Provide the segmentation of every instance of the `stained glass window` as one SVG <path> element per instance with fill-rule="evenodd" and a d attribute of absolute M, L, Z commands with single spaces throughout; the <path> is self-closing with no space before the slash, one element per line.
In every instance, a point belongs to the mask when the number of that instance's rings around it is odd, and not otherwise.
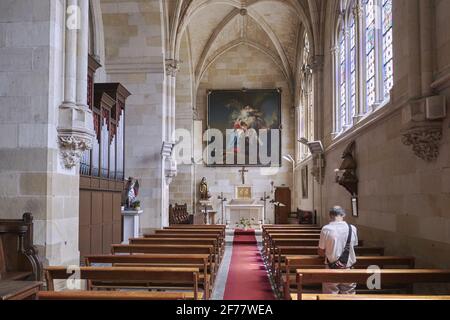
<path fill-rule="evenodd" d="M 304 43 L 302 61 L 301 88 L 301 97 L 300 120 L 300 137 L 304 137 L 309 140 L 313 140 L 313 128 L 314 124 L 313 109 L 314 107 L 313 102 L 313 98 L 312 73 L 310 65 L 311 49 L 310 42 L 307 34 L 305 34 L 304 39 Z M 310 155 L 309 149 L 306 146 L 302 145 L 300 151 L 300 158 L 303 159 Z"/>
<path fill-rule="evenodd" d="M 350 27 L 349 25 L 350 33 L 350 116 L 352 117 L 356 115 L 356 77 L 356 26 L 354 17 L 351 14 L 350 21 Z"/>
<path fill-rule="evenodd" d="M 376 15 L 375 11 L 376 7 L 374 4 L 374 0 L 367 0 L 365 6 L 365 36 L 366 52 L 365 51 L 366 59 L 366 96 L 367 106 L 370 107 L 376 102 L 376 59 L 375 45 L 376 29 Z"/>
<path fill-rule="evenodd" d="M 339 70 L 339 112 L 338 117 L 341 130 L 346 124 L 346 118 L 347 114 L 346 105 L 347 100 L 346 97 L 347 93 L 346 80 L 347 77 L 346 72 L 346 47 L 345 34 L 344 30 L 340 33 L 339 44 L 339 61 L 340 65 Z"/>
<path fill-rule="evenodd" d="M 393 35 L 392 0 L 341 0 L 341 10 L 336 41 L 336 108 L 335 112 L 336 116 L 335 131 L 339 133 L 352 124 L 352 117 L 359 115 L 360 111 L 372 112 L 371 107 L 381 104 L 389 99 L 391 89 L 393 85 Z M 363 101 L 364 105 L 360 106 L 359 102 Z"/>
<path fill-rule="evenodd" d="M 387 99 L 389 98 L 390 91 L 393 86 L 393 42 L 392 19 L 392 0 L 383 0 L 382 9 L 382 27 L 383 49 L 383 70 L 384 98 Z"/>

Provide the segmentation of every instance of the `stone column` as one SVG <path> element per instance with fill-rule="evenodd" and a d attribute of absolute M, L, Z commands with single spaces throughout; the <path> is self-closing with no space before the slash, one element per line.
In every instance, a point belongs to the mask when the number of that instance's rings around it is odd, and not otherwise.
<path fill-rule="evenodd" d="M 77 31 L 79 18 L 78 4 L 78 0 L 67 0 L 67 4 L 65 32 L 65 62 L 64 66 L 65 70 L 64 77 L 64 99 L 62 107 L 71 107 L 75 106 L 76 100 L 76 87 L 77 65 Z"/>
<path fill-rule="evenodd" d="M 353 120 L 355 125 L 363 116 L 366 112 L 365 89 L 365 82 L 362 80 L 365 79 L 365 68 L 362 67 L 362 61 L 364 61 L 363 50 L 357 50 L 356 57 L 355 61 L 357 70 L 356 71 L 356 87 L 357 85 L 356 100 L 357 106 L 356 113 Z M 354 17 L 355 21 L 356 31 L 356 42 L 358 48 L 364 48 L 364 40 L 361 32 L 364 28 L 363 23 L 363 12 L 360 1 L 357 1 L 353 10 Z"/>
<path fill-rule="evenodd" d="M 87 107 L 87 78 L 89 46 L 89 0 L 78 0 L 79 4 L 80 12 L 80 27 L 77 34 L 77 63 L 76 67 L 77 71 L 76 92 L 76 100 L 77 106 L 82 107 Z"/>
<path fill-rule="evenodd" d="M 446 116 L 446 101 L 445 96 L 434 95 L 432 85 L 434 68 L 433 63 L 434 58 L 433 41 L 434 24 L 433 17 L 433 11 L 434 1 L 410 0 L 408 3 L 408 10 L 409 48 L 409 103 L 403 108 L 402 121 L 403 119 L 402 140 L 403 144 L 412 148 L 412 150 L 417 157 L 427 162 L 431 162 L 436 161 L 439 155 L 439 150 L 443 134 L 442 129 L 443 121 Z"/>
<path fill-rule="evenodd" d="M 421 73 L 421 92 L 423 97 L 427 97 L 432 95 L 433 93 L 431 86 L 433 79 L 433 57 L 434 53 L 433 38 L 433 13 L 432 13 L 434 2 L 433 0 L 426 1 L 420 1 L 419 5 L 420 19 L 420 42 L 421 46 L 420 51 Z"/>
<path fill-rule="evenodd" d="M 331 82 L 332 94 L 332 107 L 333 105 L 332 112 L 333 130 L 332 134 L 333 138 L 337 135 L 338 124 L 337 121 L 338 121 L 337 117 L 338 99 L 337 97 L 338 93 L 336 87 L 337 89 L 338 84 L 337 77 L 338 79 L 338 74 L 336 66 L 337 64 L 337 56 L 336 58 L 338 48 L 336 44 L 335 46 L 330 49 L 331 56 L 332 76 Z"/>
<path fill-rule="evenodd" d="M 161 205 L 161 227 L 167 226 L 169 222 L 168 216 L 169 200 L 169 187 L 172 180 L 177 174 L 177 165 L 175 159 L 173 158 L 169 149 L 169 145 L 174 143 L 175 123 L 175 118 L 176 98 L 175 93 L 176 79 L 176 75 L 179 69 L 179 62 L 174 59 L 166 59 L 165 63 L 166 87 L 166 96 L 165 94 L 166 104 L 165 125 L 166 127 L 164 141 L 163 151 L 161 156 L 163 176 L 161 186 L 163 191 Z"/>
<path fill-rule="evenodd" d="M 65 46 L 64 95 L 64 99 L 59 109 L 58 134 L 58 139 L 61 163 L 62 168 L 71 170 L 77 166 L 81 157 L 84 152 L 92 147 L 92 139 L 94 136 L 92 113 L 86 108 L 87 100 L 87 69 L 89 5 L 88 0 L 67 0 L 66 5 Z"/>

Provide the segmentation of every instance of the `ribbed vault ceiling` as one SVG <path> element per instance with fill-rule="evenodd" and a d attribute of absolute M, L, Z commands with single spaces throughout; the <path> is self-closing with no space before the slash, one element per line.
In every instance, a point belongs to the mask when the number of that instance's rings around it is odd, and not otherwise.
<path fill-rule="evenodd" d="M 210 64 L 228 50 L 238 45 L 245 43 L 250 45 L 270 56 L 283 72 L 291 84 L 296 67 L 298 41 L 302 23 L 305 15 L 301 5 L 303 1 L 293 0 L 193 0 L 184 2 L 184 6 L 179 17 L 180 23 L 181 37 L 188 37 L 191 55 L 191 64 L 197 84 Z"/>

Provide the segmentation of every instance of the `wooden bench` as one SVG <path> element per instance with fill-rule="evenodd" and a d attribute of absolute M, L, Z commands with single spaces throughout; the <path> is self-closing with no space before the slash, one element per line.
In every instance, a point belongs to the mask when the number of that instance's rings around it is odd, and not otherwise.
<path fill-rule="evenodd" d="M 217 224 L 215 225 L 174 225 L 163 228 L 166 229 L 221 229 L 225 230 L 226 229 L 226 225 L 223 225 Z"/>
<path fill-rule="evenodd" d="M 218 259 L 218 263 L 220 263 L 222 256 L 222 251 L 217 239 L 213 238 L 202 238 L 204 239 L 196 238 L 132 238 L 128 240 L 131 245 L 133 244 L 140 245 L 138 244 L 145 245 L 178 245 L 176 244 L 183 245 L 212 245 L 214 248 L 214 252 Z"/>
<path fill-rule="evenodd" d="M 189 295 L 181 292 L 155 292 L 133 291 L 83 291 L 78 291 L 40 291 L 37 296 L 38 300 L 187 300 Z"/>
<path fill-rule="evenodd" d="M 38 251 L 33 242 L 33 216 L 29 213 L 24 213 L 22 219 L 0 219 L 0 280 L 27 280 L 40 281 L 42 278 L 42 264 L 38 256 Z"/>
<path fill-rule="evenodd" d="M 320 239 L 320 233 L 307 233 L 298 232 L 294 233 L 272 233 L 267 236 L 268 237 L 263 237 L 262 242 L 263 247 L 266 248 L 270 246 L 272 246 L 272 241 L 276 240 L 277 239 Z"/>
<path fill-rule="evenodd" d="M 155 229 L 154 234 L 158 235 L 163 234 L 171 234 L 176 233 L 180 235 L 181 236 L 182 235 L 191 236 L 192 234 L 203 235 L 207 235 L 211 236 L 218 237 L 220 245 L 223 246 L 225 245 L 225 232 L 224 230 L 204 229 L 163 229 L 161 230 L 156 230 Z M 145 238 L 148 235 L 144 235 Z"/>
<path fill-rule="evenodd" d="M 297 294 L 292 294 L 291 298 L 295 300 L 302 300 L 303 290 L 304 285 L 312 284 L 333 283 L 349 283 L 366 284 L 368 279 L 372 274 L 363 269 L 341 270 L 319 269 L 299 269 L 296 271 L 297 277 Z M 444 269 L 381 269 L 378 274 L 381 278 L 381 286 L 392 285 L 412 285 L 418 283 L 446 283 L 450 282 L 450 270 Z"/>
<path fill-rule="evenodd" d="M 179 254 L 175 255 L 165 254 L 147 254 L 143 255 L 93 255 L 85 257 L 85 266 L 97 266 L 100 264 L 107 264 L 111 266 L 136 267 L 181 267 L 198 268 L 200 273 L 199 276 L 199 282 L 202 286 L 206 295 L 205 298 L 208 299 L 212 291 L 212 287 L 214 278 L 214 274 L 211 267 L 208 263 L 209 259 L 209 255 L 205 254 Z"/>
<path fill-rule="evenodd" d="M 339 300 L 360 301 L 367 300 L 371 301 L 384 300 L 450 300 L 450 295 L 388 295 L 372 294 L 364 295 L 360 294 L 352 295 L 338 295 L 316 294 L 303 294 L 302 300 L 308 300 L 310 301 L 315 300 L 334 301 Z"/>
<path fill-rule="evenodd" d="M 211 267 L 211 273 L 216 274 L 219 266 L 218 263 L 217 258 L 214 252 L 214 247 L 210 245 L 147 245 L 112 245 L 112 254 L 173 254 L 206 254 L 210 257 L 208 263 Z"/>
<path fill-rule="evenodd" d="M 290 299 L 290 294 L 291 286 L 295 285 L 296 277 L 296 271 L 301 268 L 313 269 L 325 269 L 324 258 L 317 256 L 287 256 L 285 259 L 284 268 L 280 269 L 280 273 L 278 273 L 277 281 L 279 288 L 282 288 L 285 299 Z M 354 268 L 359 269 L 367 268 L 370 266 L 375 265 L 381 268 L 385 268 L 389 267 L 414 269 L 415 265 L 415 257 L 388 256 L 357 256 L 357 262 L 354 266 Z"/>
<path fill-rule="evenodd" d="M 99 284 L 103 283 L 107 289 L 115 288 L 118 289 L 135 289 L 138 285 L 141 289 L 143 284 L 148 288 L 157 289 L 161 290 L 166 289 L 173 291 L 182 286 L 182 290 L 177 291 L 190 290 L 185 292 L 186 296 L 196 300 L 202 299 L 203 295 L 199 291 L 199 268 L 181 268 L 157 267 L 80 267 L 77 275 L 79 280 L 87 280 L 87 289 L 91 292 L 91 283 L 95 283 L 97 288 L 101 288 Z M 54 291 L 54 280 L 64 280 L 74 275 L 67 272 L 67 267 L 49 267 L 45 269 L 45 273 L 47 284 L 48 291 Z"/>
<path fill-rule="evenodd" d="M 319 243 L 319 239 L 276 239 L 271 242 L 272 245 L 267 248 L 265 252 L 269 262 L 274 261 L 274 257 L 277 253 L 277 248 L 280 247 L 295 247 L 316 246 L 318 249 Z M 363 240 L 359 240 L 359 247 L 364 247 L 364 242 Z"/>
<path fill-rule="evenodd" d="M 276 248 L 276 252 L 269 266 L 271 268 L 270 272 L 275 273 L 276 267 L 282 267 L 281 264 L 285 262 L 285 256 L 302 255 L 317 255 L 318 250 L 318 246 L 280 246 Z M 384 256 L 384 247 L 369 247 L 357 246 L 359 247 L 354 247 L 355 253 L 358 256 Z"/>

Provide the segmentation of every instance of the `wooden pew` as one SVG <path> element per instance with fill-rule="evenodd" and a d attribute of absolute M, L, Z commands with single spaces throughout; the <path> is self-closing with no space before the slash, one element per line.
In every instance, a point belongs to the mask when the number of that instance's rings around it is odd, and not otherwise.
<path fill-rule="evenodd" d="M 388 295 L 372 294 L 364 295 L 360 294 L 352 295 L 338 295 L 316 294 L 303 294 L 302 300 L 314 300 L 335 301 L 339 300 L 358 301 L 369 300 L 367 301 L 390 300 L 418 300 L 450 300 L 450 295 Z"/>
<path fill-rule="evenodd" d="M 264 224 L 263 226 L 262 224 L 262 229 L 273 228 L 283 228 L 285 229 L 302 227 L 303 228 L 320 228 L 320 226 L 316 225 L 310 225 L 292 224 Z"/>
<path fill-rule="evenodd" d="M 320 239 L 320 231 L 316 232 L 309 230 L 296 230 L 291 232 L 285 230 L 281 231 L 280 229 L 276 231 L 268 231 L 262 235 L 262 243 L 264 250 L 263 254 L 265 259 L 269 258 L 265 254 L 269 251 L 269 247 L 273 246 L 273 240 L 276 239 L 292 239 L 290 238 L 297 239 Z M 302 236 L 305 235 L 305 237 Z"/>
<path fill-rule="evenodd" d="M 226 229 L 226 225 L 222 225 L 216 224 L 218 225 L 174 225 L 163 228 L 166 229 L 221 229 L 225 230 Z"/>
<path fill-rule="evenodd" d="M 282 267 L 282 265 L 285 261 L 285 256 L 304 255 L 317 255 L 318 250 L 318 246 L 278 246 L 276 250 L 273 261 L 270 261 L 271 272 L 274 273 L 277 267 Z M 367 247 L 359 246 L 354 248 L 356 256 L 384 256 L 384 247 Z"/>
<path fill-rule="evenodd" d="M 25 280 L 40 281 L 42 277 L 42 264 L 38 256 L 38 251 L 33 242 L 33 216 L 29 213 L 24 213 L 22 219 L 0 219 L 0 280 L 10 280 L 14 281 L 21 280 Z"/>
<path fill-rule="evenodd" d="M 220 230 L 208 229 L 163 229 L 161 230 L 154 230 L 155 234 L 166 234 L 170 233 L 187 234 L 192 234 L 193 232 L 200 235 L 202 234 L 205 235 L 212 235 L 219 236 L 220 240 L 223 242 L 225 238 L 225 231 Z M 146 237 L 146 235 L 143 236 Z"/>
<path fill-rule="evenodd" d="M 219 266 L 218 263 L 217 258 L 214 252 L 214 247 L 211 245 L 112 245 L 112 254 L 187 254 L 207 254 L 209 257 L 208 265 L 212 266 L 211 267 L 211 273 L 215 275 L 217 272 Z M 213 276 L 214 281 L 215 276 Z"/>
<path fill-rule="evenodd" d="M 155 238 L 133 238 L 129 239 L 129 243 L 133 245 L 133 244 L 140 245 L 138 244 L 145 245 L 172 245 L 170 244 L 177 245 L 177 244 L 184 245 L 211 245 L 214 247 L 214 251 L 217 256 L 219 264 L 223 256 L 222 255 L 221 247 L 219 244 L 217 239 L 213 238 L 202 238 L 204 239 L 198 238 Z"/>
<path fill-rule="evenodd" d="M 321 269 L 325 268 L 324 259 L 318 256 L 286 256 L 283 272 L 278 274 L 278 280 L 279 288 L 283 288 L 284 295 L 285 299 L 290 299 L 290 294 L 291 286 L 295 284 L 296 278 L 296 271 L 301 268 L 308 268 Z M 359 269 L 367 268 L 370 266 L 375 265 L 381 268 L 385 268 L 389 267 L 414 269 L 415 265 L 415 257 L 387 256 L 359 256 L 355 265 L 354 268 Z"/>
<path fill-rule="evenodd" d="M 294 233 L 270 233 L 266 235 L 267 236 L 262 238 L 263 242 L 263 247 L 271 246 L 271 242 L 276 239 L 320 239 L 320 233 L 312 233 L 307 231 L 303 232 L 302 231 L 298 231 Z"/>
<path fill-rule="evenodd" d="M 164 289 L 168 288 L 172 291 L 178 286 L 182 285 L 184 289 L 191 290 L 185 294 L 195 300 L 201 299 L 202 295 L 198 288 L 199 268 L 177 268 L 155 267 L 79 267 L 78 279 L 89 281 L 87 287 L 90 292 L 90 282 L 105 283 L 107 289 L 116 288 L 135 288 L 136 284 L 140 284 L 145 283 L 149 287 L 157 289 Z M 54 291 L 54 280 L 65 280 L 73 275 L 67 272 L 67 267 L 49 267 L 45 269 L 45 275 L 47 283 L 47 287 L 49 291 Z"/>
<path fill-rule="evenodd" d="M 200 273 L 199 276 L 199 282 L 203 287 L 205 294 L 206 294 L 205 299 L 209 299 L 212 288 L 214 278 L 214 274 L 212 268 L 209 264 L 209 255 L 205 254 L 178 254 L 174 255 L 168 254 L 147 254 L 143 255 L 91 255 L 85 257 L 85 266 L 95 266 L 95 264 L 109 264 L 112 266 L 135 267 L 181 267 L 198 268 Z"/>
<path fill-rule="evenodd" d="M 320 238 L 320 230 L 296 230 L 298 229 L 292 230 L 277 229 L 275 230 L 268 230 L 262 233 L 262 238 L 263 246 L 266 246 L 270 244 L 271 240 L 275 237 L 280 237 L 281 235 L 285 235 L 288 237 L 295 237 L 295 235 L 300 235 L 304 234 L 308 237 L 315 238 Z"/>
<path fill-rule="evenodd" d="M 297 247 L 310 246 L 314 246 L 318 247 L 319 243 L 319 239 L 276 239 L 271 242 L 271 246 L 267 248 L 266 254 L 268 257 L 268 261 L 270 262 L 275 260 L 274 256 L 276 255 L 277 249 L 279 247 Z M 363 240 L 359 240 L 359 247 L 364 247 L 364 242 Z"/>
<path fill-rule="evenodd" d="M 297 294 L 291 295 L 292 299 L 297 300 L 302 300 L 303 288 L 304 285 L 312 284 L 333 283 L 349 283 L 366 284 L 368 279 L 372 274 L 368 273 L 366 269 L 339 270 L 321 269 L 299 269 L 296 271 L 297 277 Z M 450 270 L 444 269 L 382 269 L 378 271 L 381 278 L 381 286 L 392 285 L 410 285 L 418 283 L 446 283 L 450 282 Z"/>
<path fill-rule="evenodd" d="M 189 299 L 187 294 L 180 292 L 156 292 L 134 291 L 74 291 L 40 291 L 37 296 L 38 300 L 187 300 Z"/>

